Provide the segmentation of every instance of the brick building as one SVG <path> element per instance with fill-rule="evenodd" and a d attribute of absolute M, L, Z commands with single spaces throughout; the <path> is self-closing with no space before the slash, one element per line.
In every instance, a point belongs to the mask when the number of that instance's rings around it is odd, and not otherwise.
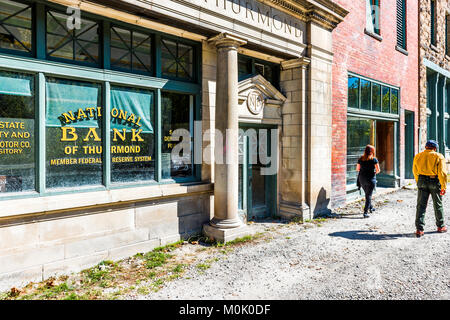
<path fill-rule="evenodd" d="M 377 156 L 380 161 L 382 171 L 378 178 L 378 186 L 399 186 L 404 178 L 412 178 L 411 173 L 413 156 L 418 150 L 418 40 L 418 6 L 416 1 L 377 1 L 371 0 L 363 1 L 340 0 L 336 2 L 350 12 L 345 19 L 333 32 L 333 89 L 332 197 L 331 202 L 333 206 L 338 206 L 354 195 L 356 190 L 356 162 L 366 144 L 374 144 L 377 149 Z"/>
<path fill-rule="evenodd" d="M 449 1 L 445 0 L 419 0 L 420 9 L 419 20 L 419 40 L 420 44 L 419 57 L 419 85 L 420 99 L 419 103 L 420 109 L 420 126 L 421 130 L 420 139 L 422 148 L 427 138 L 438 140 L 439 146 L 439 151 L 446 155 L 448 163 L 450 156 L 450 132 L 449 109 L 448 105 L 450 102 L 449 96 L 450 84 L 450 52 L 448 35 L 449 19 L 450 13 L 449 8 Z"/>

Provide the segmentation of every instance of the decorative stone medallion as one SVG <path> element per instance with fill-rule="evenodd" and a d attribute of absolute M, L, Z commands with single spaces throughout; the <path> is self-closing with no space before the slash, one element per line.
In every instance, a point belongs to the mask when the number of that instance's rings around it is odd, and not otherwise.
<path fill-rule="evenodd" d="M 250 112 L 255 115 L 260 114 L 264 107 L 264 98 L 262 94 L 260 92 L 256 91 L 252 91 L 248 94 L 247 101 L 247 106 Z"/>

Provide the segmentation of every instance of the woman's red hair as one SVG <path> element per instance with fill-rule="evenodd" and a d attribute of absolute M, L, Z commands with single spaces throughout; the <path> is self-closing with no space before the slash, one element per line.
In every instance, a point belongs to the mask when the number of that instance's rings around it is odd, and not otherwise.
<path fill-rule="evenodd" d="M 361 158 L 362 161 L 366 161 L 371 160 L 375 157 L 375 147 L 371 145 L 367 145 L 365 149 L 364 153 Z"/>

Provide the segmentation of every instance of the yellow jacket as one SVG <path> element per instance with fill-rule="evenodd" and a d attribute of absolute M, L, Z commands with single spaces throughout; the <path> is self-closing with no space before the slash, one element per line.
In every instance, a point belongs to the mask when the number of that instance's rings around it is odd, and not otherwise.
<path fill-rule="evenodd" d="M 413 165 L 413 172 L 416 182 L 418 181 L 418 176 L 421 175 L 434 176 L 438 176 L 441 185 L 441 189 L 446 190 L 447 184 L 447 173 L 446 162 L 445 157 L 441 154 L 432 150 L 427 149 L 422 152 L 417 154 L 414 158 Z"/>

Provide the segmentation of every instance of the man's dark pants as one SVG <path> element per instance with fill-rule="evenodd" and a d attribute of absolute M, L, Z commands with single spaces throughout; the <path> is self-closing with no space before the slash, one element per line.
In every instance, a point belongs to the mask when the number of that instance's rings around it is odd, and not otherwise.
<path fill-rule="evenodd" d="M 423 231 L 425 224 L 425 214 L 429 197 L 431 195 L 433 202 L 434 209 L 436 222 L 437 227 L 444 227 L 444 217 L 442 201 L 442 196 L 440 195 L 441 187 L 440 183 L 438 178 L 432 178 L 428 176 L 420 175 L 417 182 L 418 192 L 416 214 L 416 220 L 415 222 L 417 230 Z"/>

